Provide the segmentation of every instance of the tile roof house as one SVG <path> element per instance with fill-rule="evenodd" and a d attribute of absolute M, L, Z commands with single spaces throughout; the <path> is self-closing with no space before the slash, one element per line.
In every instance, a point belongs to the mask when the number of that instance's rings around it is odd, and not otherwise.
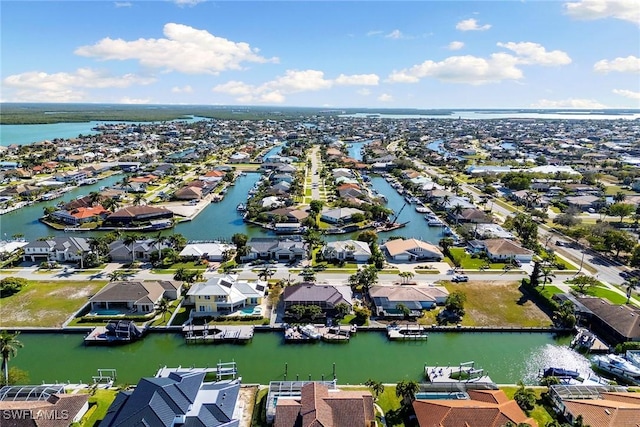
<path fill-rule="evenodd" d="M 210 315 L 221 312 L 228 313 L 235 311 L 246 306 L 253 306 L 261 304 L 267 289 L 267 283 L 262 281 L 252 282 L 238 280 L 238 275 L 214 275 L 205 282 L 196 283 L 189 289 L 184 303 L 188 305 L 194 305 L 195 309 L 192 313 L 193 316 L 199 316 Z"/>
<path fill-rule="evenodd" d="M 499 238 L 497 239 L 475 240 L 469 241 L 469 247 L 472 252 L 476 253 L 485 251 L 492 261 L 503 261 L 513 259 L 526 263 L 531 262 L 534 254 L 534 252 L 521 246 L 517 243 L 509 239 Z"/>
<path fill-rule="evenodd" d="M 578 415 L 582 416 L 584 425 L 603 427 L 638 427 L 640 418 L 640 394 L 631 392 L 604 392 L 596 399 L 562 399 L 563 414 L 570 423 L 574 422 Z"/>
<path fill-rule="evenodd" d="M 323 257 L 328 260 L 339 260 L 361 262 L 367 262 L 371 256 L 371 251 L 368 243 L 350 239 L 348 240 L 344 240 L 331 242 L 327 242 L 325 246 L 323 247 L 322 252 Z"/>
<path fill-rule="evenodd" d="M 369 295 L 374 304 L 377 315 L 382 316 L 386 316 L 400 314 L 397 308 L 398 304 L 402 304 L 420 316 L 422 310 L 428 310 L 444 304 L 449 293 L 443 286 L 423 285 L 401 285 L 399 286 L 372 286 L 369 290 Z"/>
<path fill-rule="evenodd" d="M 0 424 L 4 427 L 66 427 L 73 423 L 79 422 L 89 408 L 88 401 L 89 394 L 83 393 L 74 394 L 56 393 L 48 394 L 44 393 L 27 393 L 35 398 L 4 399 L 0 399 L 0 416 L 2 420 Z M 0 389 L 0 397 L 13 392 L 9 389 L 21 388 L 26 396 L 26 389 L 37 389 L 47 386 L 5 386 Z M 14 415 L 22 413 L 23 417 L 10 417 L 12 411 Z M 47 397 L 42 399 L 43 395 Z"/>
<path fill-rule="evenodd" d="M 438 247 L 430 243 L 415 239 L 396 239 L 388 241 L 382 245 L 391 259 L 395 261 L 411 261 L 428 260 L 439 261 L 445 258 L 444 256 Z"/>
<path fill-rule="evenodd" d="M 247 256 L 241 259 L 244 261 L 259 259 L 271 259 L 280 261 L 285 260 L 304 259 L 307 255 L 307 246 L 305 242 L 299 239 L 284 239 L 270 238 L 266 237 L 262 238 L 250 238 L 247 244 L 251 250 Z"/>
<path fill-rule="evenodd" d="M 615 305 L 604 299 L 591 297 L 577 297 L 575 307 L 576 315 L 580 317 L 583 322 L 587 322 L 592 330 L 608 342 L 615 343 L 630 341 L 640 341 L 640 309 L 625 305 Z"/>
<path fill-rule="evenodd" d="M 418 399 L 413 402 L 413 406 L 419 427 L 501 427 L 510 422 L 514 424 L 526 423 L 533 427 L 538 427 L 537 422 L 531 418 L 527 417 L 514 400 L 509 400 L 502 390 L 467 390 L 470 399 L 438 400 L 428 400 Z"/>
<path fill-rule="evenodd" d="M 322 285 L 305 282 L 285 287 L 282 296 L 282 300 L 284 303 L 285 310 L 294 305 L 318 305 L 325 311 L 334 309 L 337 304 L 345 303 L 352 307 L 352 291 L 350 287 L 346 285 Z"/>
<path fill-rule="evenodd" d="M 148 222 L 152 220 L 165 219 L 169 219 L 173 217 L 173 212 L 167 209 L 163 208 L 148 206 L 130 206 L 118 210 L 108 216 L 103 224 L 105 226 L 111 225 L 118 226 L 125 226 L 137 222 Z"/>
<path fill-rule="evenodd" d="M 167 377 L 155 378 L 142 378 L 133 391 L 123 391 L 118 394 L 100 425 L 104 427 L 137 426 L 169 427 L 177 425 L 188 427 L 203 427 L 207 426 L 224 427 L 239 427 L 239 420 L 234 417 L 238 403 L 240 380 L 226 380 L 215 382 L 205 382 L 205 372 L 186 372 L 172 372 Z"/>
<path fill-rule="evenodd" d="M 329 390 L 327 386 L 316 382 L 312 382 L 303 386 L 301 392 L 301 396 L 288 398 L 279 396 L 276 407 L 274 427 L 312 426 L 333 427 L 353 427 L 376 426 L 376 421 L 373 403 L 373 397 L 369 391 L 349 391 Z"/>
<path fill-rule="evenodd" d="M 157 281 L 115 281 L 107 284 L 89 300 L 89 304 L 92 310 L 107 310 L 111 309 L 128 310 L 134 313 L 148 314 L 155 311 L 155 307 L 160 301 L 164 297 L 175 299 L 183 283 L 179 282 L 165 281 L 161 283 Z"/>

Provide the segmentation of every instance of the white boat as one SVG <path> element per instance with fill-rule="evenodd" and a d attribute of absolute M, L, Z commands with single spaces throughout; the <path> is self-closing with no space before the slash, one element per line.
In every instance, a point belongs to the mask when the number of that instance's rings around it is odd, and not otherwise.
<path fill-rule="evenodd" d="M 430 209 L 427 207 L 423 205 L 416 205 L 415 210 L 419 213 L 426 213 L 430 212 Z"/>
<path fill-rule="evenodd" d="M 620 378 L 636 384 L 640 384 L 640 367 L 636 366 L 625 358 L 612 354 L 606 354 L 608 355 L 595 356 L 592 360 L 594 365 L 601 370 L 614 375 Z"/>
<path fill-rule="evenodd" d="M 628 350 L 625 355 L 625 358 L 634 365 L 640 368 L 640 350 Z"/>
<path fill-rule="evenodd" d="M 429 226 L 440 227 L 444 227 L 445 223 L 435 215 L 431 213 L 432 214 L 426 214 L 425 217 Z"/>
<path fill-rule="evenodd" d="M 299 328 L 300 332 L 304 335 L 312 339 L 320 339 L 321 335 L 313 325 L 309 324 L 308 324 Z"/>

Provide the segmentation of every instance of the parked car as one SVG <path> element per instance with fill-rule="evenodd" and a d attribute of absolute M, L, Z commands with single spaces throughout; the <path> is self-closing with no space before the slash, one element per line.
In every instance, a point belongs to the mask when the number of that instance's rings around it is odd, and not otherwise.
<path fill-rule="evenodd" d="M 466 275 L 457 274 L 453 276 L 451 280 L 453 282 L 468 282 L 469 278 L 467 275 Z"/>

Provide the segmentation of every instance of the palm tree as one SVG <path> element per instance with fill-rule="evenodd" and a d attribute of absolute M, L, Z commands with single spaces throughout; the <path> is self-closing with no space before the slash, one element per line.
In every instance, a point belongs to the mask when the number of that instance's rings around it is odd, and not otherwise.
<path fill-rule="evenodd" d="M 132 263 L 136 262 L 135 261 L 135 243 L 139 240 L 139 236 L 135 234 L 130 234 L 125 236 L 123 240 L 123 244 L 126 246 L 130 246 L 132 255 Z"/>
<path fill-rule="evenodd" d="M 404 271 L 400 273 L 399 274 L 399 278 L 400 276 L 403 280 L 401 281 L 404 283 L 408 283 L 409 280 L 414 277 L 414 273 L 409 271 Z"/>
<path fill-rule="evenodd" d="M 107 210 L 112 211 L 110 212 L 115 212 L 120 205 L 120 203 L 117 199 L 113 198 L 105 198 L 102 202 L 102 206 Z"/>
<path fill-rule="evenodd" d="M 133 205 L 136 206 L 137 206 L 141 205 L 144 200 L 145 202 L 144 195 L 140 193 L 136 193 L 133 200 Z"/>
<path fill-rule="evenodd" d="M 614 194 L 613 199 L 615 203 L 619 203 L 624 202 L 626 198 L 626 194 L 624 192 L 620 191 L 619 191 Z"/>
<path fill-rule="evenodd" d="M 163 322 L 165 321 L 166 317 L 166 315 L 169 311 L 170 306 L 169 302 L 167 298 L 162 298 L 159 302 L 157 307 L 156 308 L 156 312 L 157 312 L 163 316 Z"/>
<path fill-rule="evenodd" d="M 124 275 L 124 274 L 122 271 L 118 270 L 113 270 L 107 274 L 107 278 L 108 277 L 110 282 L 118 281 L 122 279 Z"/>
<path fill-rule="evenodd" d="M 459 222 L 459 217 L 462 213 L 464 209 L 461 204 L 456 204 L 452 209 L 451 211 L 455 219 L 456 226 Z"/>
<path fill-rule="evenodd" d="M 547 282 L 552 282 L 552 278 L 556 277 L 551 267 L 547 266 L 541 268 L 541 275 L 543 279 L 543 282 L 542 289 L 544 289 Z"/>
<path fill-rule="evenodd" d="M 396 384 L 396 396 L 401 398 L 403 403 L 408 403 L 412 401 L 414 397 L 416 392 L 419 391 L 419 385 L 416 381 L 412 380 L 403 380 Z"/>
<path fill-rule="evenodd" d="M 258 272 L 258 277 L 261 279 L 268 281 L 270 277 L 271 277 L 275 274 L 275 270 L 269 267 L 270 266 L 266 266 Z"/>
<path fill-rule="evenodd" d="M 95 191 L 94 191 L 89 194 L 89 198 L 91 203 L 91 206 L 94 206 L 100 203 L 101 196 L 99 192 Z"/>
<path fill-rule="evenodd" d="M 380 394 L 382 394 L 384 390 L 384 386 L 382 382 L 371 380 L 373 379 L 368 379 L 364 384 L 371 389 L 374 395 L 374 401 L 375 399 L 376 401 Z"/>
<path fill-rule="evenodd" d="M 156 244 L 156 246 L 158 254 L 158 258 L 161 262 L 162 258 L 162 252 L 161 247 L 164 243 L 168 241 L 169 238 L 167 236 L 163 236 L 161 232 L 158 232 L 158 233 L 152 242 L 152 244 Z"/>
<path fill-rule="evenodd" d="M 23 345 L 17 338 L 20 332 L 10 333 L 7 331 L 0 331 L 0 353 L 2 356 L 2 370 L 4 371 L 5 381 L 5 385 L 9 385 L 9 372 L 8 363 L 11 358 L 16 356 L 18 349 L 23 347 Z"/>
<path fill-rule="evenodd" d="M 625 303 L 629 304 L 632 294 L 633 290 L 637 289 L 640 285 L 640 280 L 635 277 L 631 277 L 622 284 L 626 287 L 627 302 Z"/>

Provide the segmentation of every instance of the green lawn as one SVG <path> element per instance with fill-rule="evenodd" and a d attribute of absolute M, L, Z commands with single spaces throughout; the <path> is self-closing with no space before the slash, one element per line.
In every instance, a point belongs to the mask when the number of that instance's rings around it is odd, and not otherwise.
<path fill-rule="evenodd" d="M 603 286 L 593 286 L 587 289 L 585 295 L 597 297 L 605 299 L 609 301 L 613 304 L 620 305 L 626 304 L 627 299 L 626 296 L 617 293 Z M 578 287 L 570 286 L 573 290 L 578 291 Z"/>
<path fill-rule="evenodd" d="M 174 326 L 181 325 L 185 323 L 189 318 L 189 315 L 191 308 L 187 308 L 183 305 L 178 311 L 178 312 L 174 318 L 171 325 Z"/>
<path fill-rule="evenodd" d="M 152 273 L 166 274 L 169 273 L 174 272 L 179 269 L 183 268 L 187 270 L 206 270 L 207 266 L 202 264 L 198 261 L 192 261 L 188 262 L 181 262 L 175 263 L 165 268 L 161 267 L 155 267 L 152 269 Z"/>
<path fill-rule="evenodd" d="M 79 423 L 81 427 L 93 427 L 98 425 L 99 423 L 105 416 L 109 407 L 115 398 L 118 392 L 117 390 L 106 389 L 98 389 L 93 396 L 89 397 L 89 409 Z"/>
<path fill-rule="evenodd" d="M 104 281 L 77 281 L 31 281 L 18 293 L 2 299 L 0 306 L 0 328 L 15 327 L 61 327 L 64 321 L 87 303 L 88 298 L 101 289 L 108 282 Z"/>
<path fill-rule="evenodd" d="M 477 270 L 488 263 L 486 260 L 481 258 L 473 258 L 470 254 L 466 252 L 465 248 L 450 248 L 449 250 L 454 259 L 458 261 L 461 268 L 466 269 L 470 269 Z M 489 263 L 489 269 L 496 270 L 502 270 L 506 263 Z"/>
<path fill-rule="evenodd" d="M 534 409 L 530 411 L 527 415 L 533 418 L 537 422 L 539 426 L 544 426 L 548 423 L 554 420 L 553 416 L 547 409 L 544 405 L 541 397 L 543 392 L 547 391 L 547 387 L 536 387 L 532 389 L 535 392 L 537 400 Z M 518 387 L 500 387 L 501 390 L 503 390 L 509 399 L 513 399 L 514 394 L 518 389 Z"/>

